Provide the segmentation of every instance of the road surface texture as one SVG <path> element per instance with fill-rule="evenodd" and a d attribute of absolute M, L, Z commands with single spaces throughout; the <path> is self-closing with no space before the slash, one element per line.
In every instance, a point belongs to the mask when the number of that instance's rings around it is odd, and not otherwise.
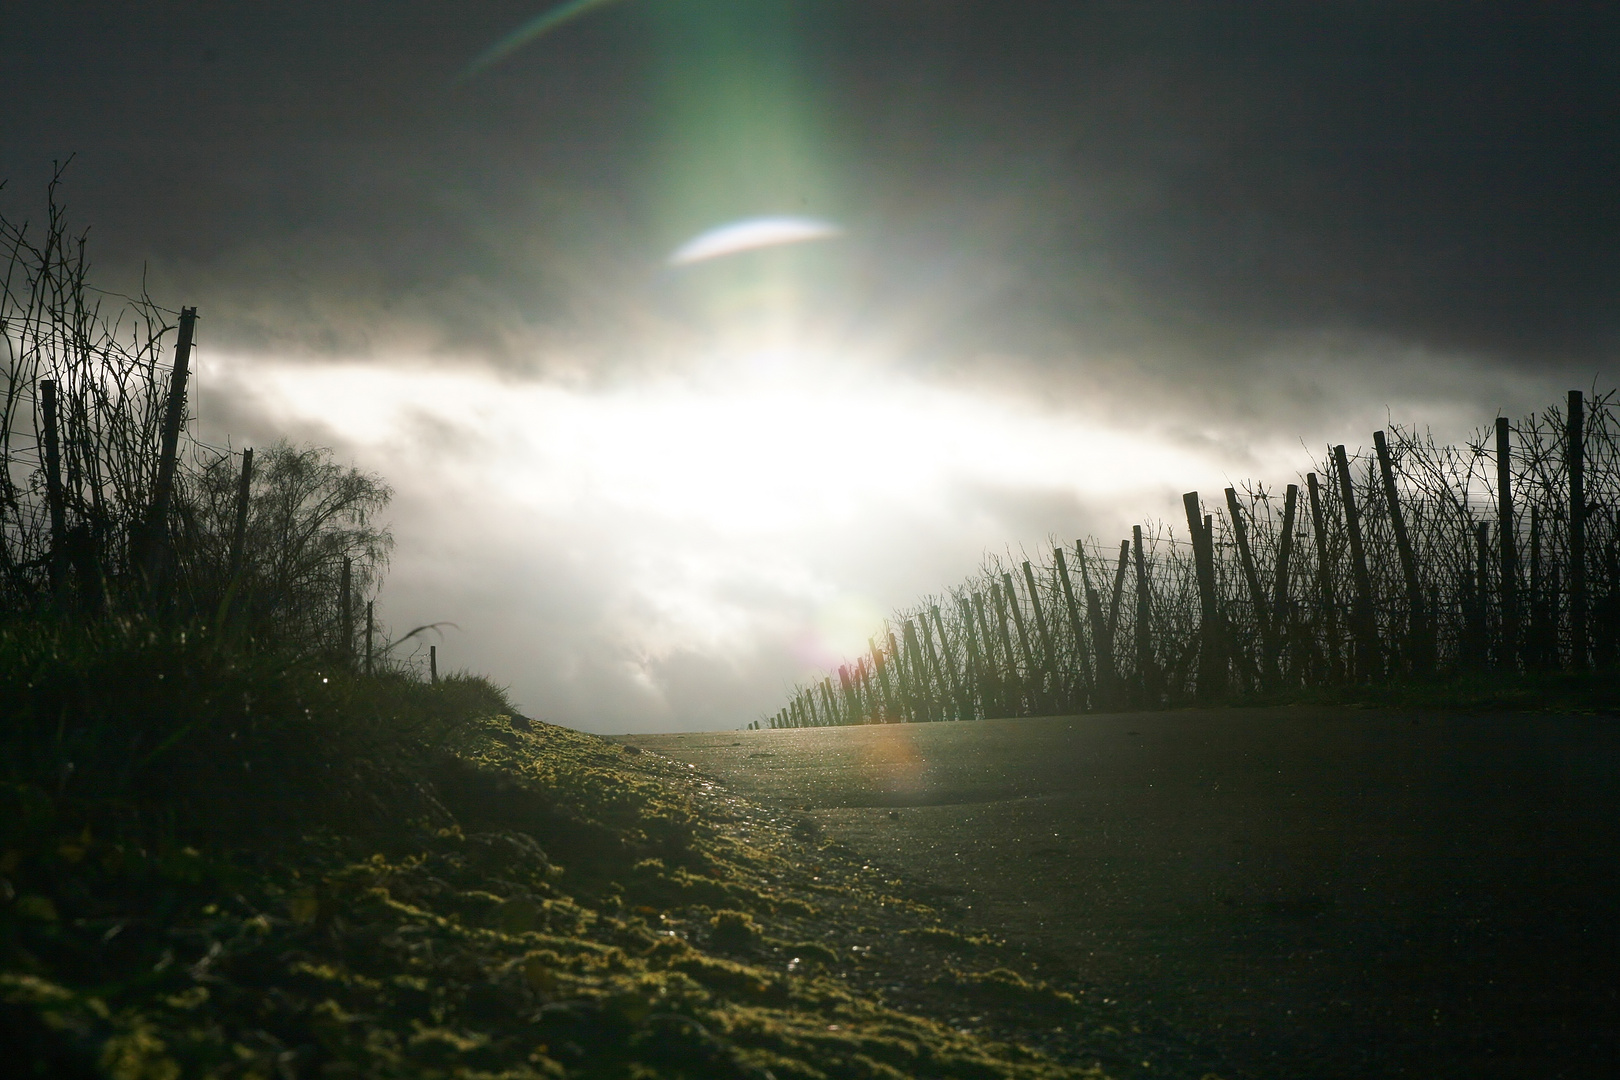
<path fill-rule="evenodd" d="M 1620 844 L 1620 721 L 1595 716 L 1439 714 L 1299 707 L 637 737 L 625 740 L 692 765 L 749 797 L 808 812 L 832 838 L 955 901 L 966 929 L 999 935 L 1204 1045 L 1232 1075 L 1260 1077 L 1620 1077 Z"/>

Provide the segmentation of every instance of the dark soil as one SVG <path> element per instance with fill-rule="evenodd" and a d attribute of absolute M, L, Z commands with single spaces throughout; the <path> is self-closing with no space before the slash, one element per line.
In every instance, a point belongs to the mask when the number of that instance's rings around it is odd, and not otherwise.
<path fill-rule="evenodd" d="M 1285 708 L 718 734 L 645 736 L 626 741 L 694 766 L 742 796 L 806 814 L 832 842 L 946 910 L 962 938 L 1005 942 L 990 959 L 963 945 L 963 975 L 951 986 L 908 965 L 919 939 L 876 933 L 867 960 L 887 999 L 1119 1075 L 1259 1077 L 1608 1077 L 1620 1073 L 1620 846 L 1620 727 L 1611 717 Z M 1043 1011 L 985 972 L 1009 966 L 1073 1002 L 1060 1017 Z"/>

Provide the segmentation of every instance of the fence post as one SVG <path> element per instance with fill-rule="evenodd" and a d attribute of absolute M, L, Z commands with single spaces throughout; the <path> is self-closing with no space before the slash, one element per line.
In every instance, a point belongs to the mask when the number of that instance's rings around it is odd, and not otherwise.
<path fill-rule="evenodd" d="M 1340 658 L 1336 592 L 1333 581 L 1332 558 L 1329 547 L 1325 516 L 1318 475 L 1311 471 L 1306 477 L 1311 506 L 1313 531 L 1316 540 L 1318 601 L 1321 609 L 1323 638 L 1330 681 L 1337 678 L 1340 670 Z"/>
<path fill-rule="evenodd" d="M 970 719 L 974 717 L 973 707 L 965 688 L 967 676 L 959 671 L 950 647 L 938 605 L 931 605 L 930 610 L 935 628 L 940 637 L 938 655 L 934 654 L 934 644 L 927 628 L 927 620 L 923 622 L 925 643 L 936 660 L 936 667 L 946 676 L 956 707 L 957 720 Z"/>
<path fill-rule="evenodd" d="M 159 577 L 159 567 L 167 546 L 165 532 L 177 464 L 178 440 L 184 418 L 186 387 L 196 319 L 196 307 L 183 308 L 180 315 L 174 362 L 161 435 L 160 454 L 152 501 L 146 526 L 144 561 L 149 580 Z"/>
<path fill-rule="evenodd" d="M 1517 577 L 1518 573 L 1517 533 L 1514 521 L 1512 490 L 1510 426 L 1507 417 L 1497 417 L 1496 422 L 1496 446 L 1498 501 L 1498 523 L 1501 620 L 1501 645 L 1500 664 L 1511 671 L 1516 668 L 1521 645 L 1520 620 Z"/>
<path fill-rule="evenodd" d="M 1352 629 L 1356 645 L 1356 678 L 1363 679 L 1372 677 L 1377 660 L 1378 646 L 1370 575 L 1363 545 L 1353 488 L 1353 481 L 1344 447 L 1342 443 L 1332 448 L 1338 474 L 1352 561 L 1353 580 L 1356 594 L 1352 606 Z"/>
<path fill-rule="evenodd" d="M 437 686 L 438 680 L 436 650 L 436 646 L 430 644 L 430 653 L 429 657 L 430 665 L 430 683 Z"/>
<path fill-rule="evenodd" d="M 847 665 L 840 665 L 838 671 L 841 687 L 845 701 L 844 720 L 846 725 L 858 724 L 860 711 L 856 696 L 856 689 Z"/>
<path fill-rule="evenodd" d="M 46 379 L 39 382 L 43 423 L 42 446 L 51 534 L 51 548 L 47 565 L 50 585 L 53 593 L 59 597 L 66 586 L 67 555 L 68 551 L 65 499 L 61 471 L 58 420 L 57 385 L 55 380 Z"/>
<path fill-rule="evenodd" d="M 915 721 L 915 701 L 916 695 L 910 669 L 909 658 L 902 653 L 891 629 L 886 635 L 889 648 L 887 654 L 893 669 L 896 699 L 895 706 L 896 719 L 902 721 Z"/>
<path fill-rule="evenodd" d="M 1229 486 L 1224 492 L 1241 568 L 1249 594 L 1259 634 L 1262 654 L 1261 679 L 1268 689 L 1276 683 L 1274 634 L 1269 611 L 1262 592 L 1246 526 L 1235 489 Z"/>
<path fill-rule="evenodd" d="M 1082 540 L 1076 541 L 1076 549 L 1096 656 L 1096 683 L 1099 705 L 1111 705 L 1116 701 L 1119 678 L 1114 656 L 1111 624 L 1104 616 L 1100 599 L 1091 582 Z"/>
<path fill-rule="evenodd" d="M 936 720 L 934 704 L 935 694 L 929 684 L 928 667 L 924 662 L 914 620 L 907 619 L 903 628 L 903 638 L 909 668 L 912 673 L 912 690 L 915 697 L 913 708 L 921 711 L 923 720 L 929 722 Z"/>
<path fill-rule="evenodd" d="M 249 513 L 250 495 L 254 450 L 248 447 L 243 452 L 242 464 L 238 483 L 235 518 L 230 555 L 230 573 L 232 581 L 236 580 L 242 571 L 245 549 L 245 536 Z"/>
<path fill-rule="evenodd" d="M 1566 466 L 1569 490 L 1569 563 L 1571 667 L 1578 671 L 1586 670 L 1588 663 L 1588 609 L 1586 559 L 1586 506 L 1584 492 L 1584 407 L 1582 391 L 1570 391 L 1568 395 L 1568 410 L 1566 436 Z"/>
<path fill-rule="evenodd" d="M 1273 596 L 1272 620 L 1275 652 L 1269 664 L 1280 680 L 1280 660 L 1285 641 L 1291 642 L 1293 621 L 1289 615 L 1289 564 L 1292 550 L 1299 488 L 1297 484 L 1289 484 L 1286 489 L 1284 514 L 1278 551 Z M 1296 669 L 1291 652 L 1290 659 L 1290 671 Z"/>
<path fill-rule="evenodd" d="M 1074 653 L 1079 679 L 1079 694 L 1074 703 L 1077 711 L 1083 711 L 1087 706 L 1087 700 L 1094 692 L 1084 630 L 1084 626 L 1061 547 L 1054 547 L 1055 564 L 1064 598 L 1074 643 Z"/>
<path fill-rule="evenodd" d="M 981 678 L 981 692 L 993 697 L 998 711 L 1006 711 L 1006 682 L 995 649 L 994 641 L 991 635 L 982 592 L 972 593 L 973 612 L 978 624 L 978 636 L 982 643 L 982 656 L 984 663 Z M 986 717 L 990 715 L 989 696 L 985 701 Z"/>
<path fill-rule="evenodd" d="M 869 647 L 880 695 L 880 721 L 887 722 L 893 716 L 898 719 L 898 710 L 888 670 L 882 650 L 877 646 L 875 638 L 869 638 Z"/>
<path fill-rule="evenodd" d="M 1016 628 L 1025 675 L 1019 680 L 1024 692 L 1025 704 L 1029 714 L 1039 714 L 1043 688 L 1040 671 L 1036 664 L 1012 577 L 1005 570 L 1002 575 L 1004 586 L 1001 593 L 1011 613 Z M 998 605 L 998 616 L 1002 612 Z"/>
<path fill-rule="evenodd" d="M 373 660 L 374 616 L 374 601 L 368 600 L 366 606 L 365 653 L 365 673 L 369 678 L 373 673 Z"/>
<path fill-rule="evenodd" d="M 1151 623 L 1151 597 L 1146 567 L 1141 525 L 1133 525 L 1132 530 L 1132 542 L 1134 554 L 1136 603 L 1133 630 L 1137 676 L 1138 707 L 1150 707 L 1157 702 L 1157 685 Z"/>
<path fill-rule="evenodd" d="M 1195 490 L 1182 495 L 1193 550 L 1200 602 L 1200 655 L 1195 694 L 1198 701 L 1206 704 L 1215 701 L 1224 689 L 1224 657 L 1222 653 L 1213 556 L 1213 538 L 1206 529 L 1198 494 Z"/>
<path fill-rule="evenodd" d="M 991 598 L 996 620 L 996 630 L 1000 641 L 1002 654 L 1006 659 L 1004 688 L 1004 701 L 1010 715 L 1021 715 L 1024 708 L 1026 695 L 1024 680 L 1019 670 L 1018 657 L 1014 651 L 1008 625 L 1007 603 L 1016 599 L 1005 594 L 999 584 L 991 582 Z M 1021 613 L 1018 620 L 1021 627 Z"/>
<path fill-rule="evenodd" d="M 966 641 L 966 679 L 969 689 L 969 703 L 977 709 L 975 715 L 988 718 L 990 712 L 988 692 L 990 675 L 978 643 L 979 637 L 975 627 L 975 609 L 982 620 L 982 600 L 979 593 L 973 593 L 971 604 L 968 598 L 960 598 L 961 621 Z"/>
<path fill-rule="evenodd" d="M 1420 583 L 1415 555 L 1407 532 L 1394 476 L 1393 463 L 1384 431 L 1380 430 L 1374 433 L 1375 446 L 1408 597 L 1408 648 L 1410 668 L 1415 675 L 1424 676 L 1432 674 L 1434 665 L 1434 643 L 1425 599 Z"/>
<path fill-rule="evenodd" d="M 1038 637 L 1044 654 L 1044 666 L 1050 687 L 1046 690 L 1048 708 L 1055 708 L 1058 695 L 1058 675 L 1055 650 L 1039 596 L 1030 562 L 1024 559 L 1022 566 L 1025 582 Z"/>

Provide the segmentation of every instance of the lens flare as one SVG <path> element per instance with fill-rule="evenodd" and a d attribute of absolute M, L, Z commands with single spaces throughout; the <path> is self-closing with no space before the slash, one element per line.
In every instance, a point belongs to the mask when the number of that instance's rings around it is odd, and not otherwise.
<path fill-rule="evenodd" d="M 593 10 L 615 3 L 620 0 L 572 0 L 533 17 L 503 37 L 472 61 L 460 75 L 460 81 L 467 81 L 500 63 L 512 54 L 547 33 Z"/>
<path fill-rule="evenodd" d="M 834 223 L 812 218 L 787 216 L 764 216 L 745 219 L 712 228 L 688 240 L 670 254 L 667 261 L 671 266 L 683 266 L 756 249 L 815 240 L 837 238 L 845 231 Z"/>

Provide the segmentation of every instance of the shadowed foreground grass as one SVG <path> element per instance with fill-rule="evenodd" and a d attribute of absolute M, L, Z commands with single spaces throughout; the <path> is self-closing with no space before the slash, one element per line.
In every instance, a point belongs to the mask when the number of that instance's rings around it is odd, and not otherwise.
<path fill-rule="evenodd" d="M 163 1080 L 194 1076 L 267 1077 L 1048 1077 L 1094 1075 L 929 1019 L 928 992 L 1061 1021 L 1078 1006 L 1072 997 L 1009 969 L 992 944 L 940 926 L 927 903 L 794 817 L 736 798 L 671 760 L 516 716 L 499 688 L 467 676 L 431 687 L 397 676 L 369 679 L 209 637 L 128 625 L 90 630 L 29 625 L 0 628 L 0 1045 L 18 1075 Z M 882 1002 L 853 942 L 876 935 L 915 943 L 912 979 L 924 996 L 905 1013 Z"/>

